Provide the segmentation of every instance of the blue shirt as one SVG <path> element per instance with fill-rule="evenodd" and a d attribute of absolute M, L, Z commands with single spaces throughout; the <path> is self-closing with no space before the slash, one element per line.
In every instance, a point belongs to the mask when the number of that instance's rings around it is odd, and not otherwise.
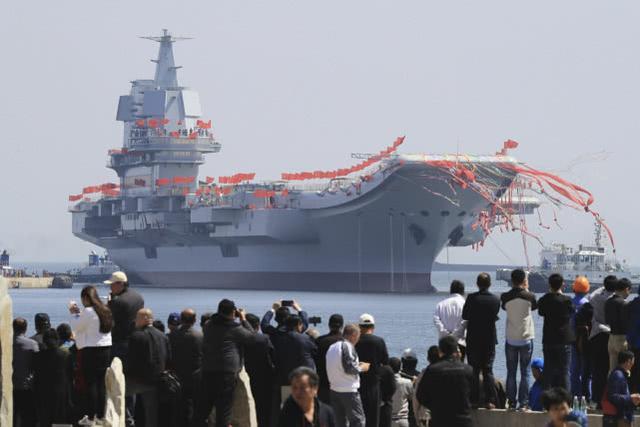
<path fill-rule="evenodd" d="M 532 411 L 543 411 L 542 400 L 541 402 L 542 387 L 541 380 L 536 380 L 530 389 L 529 394 L 529 405 Z"/>

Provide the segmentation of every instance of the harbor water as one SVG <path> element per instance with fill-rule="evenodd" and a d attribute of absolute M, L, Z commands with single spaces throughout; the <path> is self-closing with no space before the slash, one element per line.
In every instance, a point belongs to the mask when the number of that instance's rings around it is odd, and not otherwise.
<path fill-rule="evenodd" d="M 267 291 L 187 289 L 173 289 L 146 287 L 136 289 L 143 295 L 147 307 L 152 309 L 156 318 L 165 322 L 170 312 L 178 312 L 187 307 L 194 308 L 198 314 L 216 310 L 218 301 L 223 298 L 233 299 L 238 306 L 261 317 L 274 301 L 292 299 L 299 301 L 305 311 L 311 316 L 321 316 L 323 323 L 316 327 L 322 334 L 327 331 L 326 321 L 332 313 L 343 313 L 346 322 L 356 322 L 360 314 L 367 312 L 376 318 L 376 333 L 386 340 L 390 356 L 399 356 L 405 348 L 413 348 L 419 356 L 421 369 L 426 363 L 426 352 L 429 346 L 436 344 L 438 339 L 433 322 L 433 314 L 436 304 L 445 297 L 450 280 L 455 278 L 465 282 L 467 292 L 474 292 L 477 272 L 432 272 L 433 283 L 442 292 L 435 295 L 412 295 L 302 292 L 284 293 L 280 291 Z M 14 289 L 10 291 L 14 306 L 14 316 L 23 316 L 29 321 L 29 334 L 33 333 L 33 316 L 39 312 L 49 313 L 53 327 L 69 320 L 68 305 L 70 300 L 78 301 L 82 284 L 76 284 L 72 289 Z M 506 314 L 502 310 L 497 324 L 499 344 L 496 348 L 495 374 L 499 378 L 506 378 L 506 369 L 504 351 L 504 331 Z M 534 357 L 542 356 L 542 318 L 535 313 L 534 317 L 536 334 L 534 346 Z M 507 290 L 505 283 L 495 281 L 491 289 L 496 295 Z M 98 285 L 100 296 L 106 296 L 110 290 L 104 285 Z"/>

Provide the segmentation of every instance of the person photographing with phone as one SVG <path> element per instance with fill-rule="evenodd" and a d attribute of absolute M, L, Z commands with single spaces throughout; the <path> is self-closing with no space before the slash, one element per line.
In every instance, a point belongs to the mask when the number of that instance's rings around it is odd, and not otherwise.
<path fill-rule="evenodd" d="M 105 383 L 105 373 L 111 362 L 111 350 L 112 340 L 111 333 L 113 322 L 111 310 L 100 299 L 95 286 L 85 286 L 81 292 L 82 311 L 75 301 L 69 302 L 69 311 L 71 315 L 70 324 L 76 340 L 76 345 L 79 352 L 78 357 L 87 389 L 87 409 L 85 417 L 89 419 L 104 418 L 106 394 Z"/>
<path fill-rule="evenodd" d="M 302 325 L 302 332 L 304 332 L 308 329 L 309 323 L 308 314 L 303 310 L 298 302 L 294 300 L 282 300 L 274 302 L 271 309 L 265 313 L 260 324 L 262 332 L 271 336 L 275 334 L 277 330 L 285 330 L 286 328 L 285 324 L 288 316 L 292 314 L 291 309 L 295 310 L 301 321 Z M 275 315 L 276 322 L 277 326 L 270 325 Z"/>

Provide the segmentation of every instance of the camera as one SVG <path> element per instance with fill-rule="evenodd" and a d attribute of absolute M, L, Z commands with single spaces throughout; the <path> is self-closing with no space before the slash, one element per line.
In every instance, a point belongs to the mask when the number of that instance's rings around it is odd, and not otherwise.
<path fill-rule="evenodd" d="M 308 322 L 309 320 L 309 323 L 314 325 L 315 326 L 322 323 L 322 321 L 321 317 L 317 316 L 311 316 L 313 317 L 309 317 Z"/>
<path fill-rule="evenodd" d="M 281 303 L 282 306 L 285 307 L 292 307 L 294 302 L 293 300 L 282 300 Z"/>

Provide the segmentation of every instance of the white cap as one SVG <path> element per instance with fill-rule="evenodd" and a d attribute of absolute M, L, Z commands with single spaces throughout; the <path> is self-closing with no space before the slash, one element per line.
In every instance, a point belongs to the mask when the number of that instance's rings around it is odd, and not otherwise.
<path fill-rule="evenodd" d="M 359 321 L 359 325 L 362 326 L 375 325 L 375 320 L 373 316 L 367 313 L 365 313 L 360 316 Z"/>
<path fill-rule="evenodd" d="M 124 283 L 128 281 L 127 277 L 125 273 L 121 271 L 113 272 L 109 280 L 106 280 L 102 283 L 109 285 L 113 283 L 120 282 Z"/>

